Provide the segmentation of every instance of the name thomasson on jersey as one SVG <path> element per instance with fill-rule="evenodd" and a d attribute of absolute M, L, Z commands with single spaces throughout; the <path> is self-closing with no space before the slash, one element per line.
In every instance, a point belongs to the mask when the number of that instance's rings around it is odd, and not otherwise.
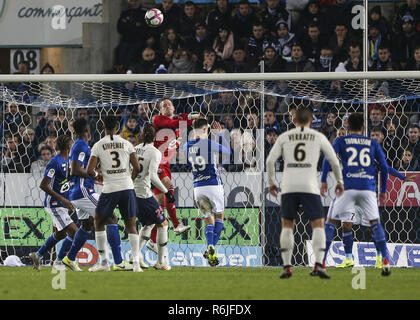
<path fill-rule="evenodd" d="M 102 146 L 104 150 L 115 149 L 124 149 L 124 144 L 121 142 L 109 142 L 111 143 L 106 143 L 102 145 Z"/>
<path fill-rule="evenodd" d="M 371 140 L 367 138 L 356 138 L 353 137 L 349 138 L 345 138 L 345 139 L 346 144 L 352 144 L 365 145 L 370 146 L 372 141 L 373 140 Z"/>

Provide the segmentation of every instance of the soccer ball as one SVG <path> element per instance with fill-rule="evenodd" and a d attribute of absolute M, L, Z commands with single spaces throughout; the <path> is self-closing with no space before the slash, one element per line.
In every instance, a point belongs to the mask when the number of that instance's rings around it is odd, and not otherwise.
<path fill-rule="evenodd" d="M 149 25 L 151 27 L 157 27 L 161 25 L 162 23 L 164 18 L 162 12 L 158 9 L 154 8 L 148 10 L 145 15 L 145 20 L 148 26 Z"/>

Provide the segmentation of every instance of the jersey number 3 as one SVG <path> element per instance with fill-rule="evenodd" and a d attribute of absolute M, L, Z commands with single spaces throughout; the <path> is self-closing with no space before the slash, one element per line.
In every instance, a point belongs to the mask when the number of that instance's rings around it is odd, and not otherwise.
<path fill-rule="evenodd" d="M 112 157 L 112 161 L 116 163 L 112 165 L 112 168 L 118 168 L 120 166 L 121 162 L 119 158 L 119 153 L 115 151 L 114 151 L 110 152 L 110 153 Z"/>

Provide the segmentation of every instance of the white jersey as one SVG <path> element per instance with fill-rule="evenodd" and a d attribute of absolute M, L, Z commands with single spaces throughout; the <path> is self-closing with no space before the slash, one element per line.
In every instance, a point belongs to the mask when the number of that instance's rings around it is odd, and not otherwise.
<path fill-rule="evenodd" d="M 134 188 L 133 182 L 131 178 L 130 161 L 130 154 L 135 152 L 133 145 L 128 141 L 117 135 L 113 135 L 112 141 L 110 135 L 107 135 L 96 143 L 92 148 L 91 155 L 96 157 L 99 159 L 103 177 L 103 187 L 102 192 L 105 193 L 117 192 Z"/>
<path fill-rule="evenodd" d="M 318 178 L 317 166 L 321 152 L 325 155 L 332 168 L 338 183 L 343 183 L 343 180 L 341 171 L 339 161 L 332 146 L 326 137 L 321 133 L 313 129 L 306 127 L 297 127 L 282 134 L 278 137 L 267 159 L 267 164 L 268 182 L 269 186 L 276 185 L 275 176 L 275 163 L 281 155 L 284 160 L 284 170 L 281 185 L 281 193 L 294 193 L 299 192 L 315 194 L 320 194 Z"/>
<path fill-rule="evenodd" d="M 161 163 L 162 153 L 158 149 L 153 146 L 153 143 L 144 145 L 143 142 L 135 147 L 135 151 L 139 161 L 140 165 L 140 171 L 137 177 L 134 182 L 134 186 L 136 197 L 147 199 L 153 196 L 153 193 L 151 187 L 151 183 L 160 190 L 165 193 L 168 191 L 159 178 L 157 174 L 159 164 Z"/>

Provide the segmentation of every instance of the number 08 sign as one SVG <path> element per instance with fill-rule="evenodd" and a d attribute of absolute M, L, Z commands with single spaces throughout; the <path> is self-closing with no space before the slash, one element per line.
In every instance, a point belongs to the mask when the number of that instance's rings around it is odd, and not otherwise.
<path fill-rule="evenodd" d="M 20 62 L 25 61 L 28 63 L 30 72 L 32 74 L 40 74 L 40 49 L 34 49 L 10 49 L 10 73 L 12 74 L 20 70 L 18 66 Z"/>

